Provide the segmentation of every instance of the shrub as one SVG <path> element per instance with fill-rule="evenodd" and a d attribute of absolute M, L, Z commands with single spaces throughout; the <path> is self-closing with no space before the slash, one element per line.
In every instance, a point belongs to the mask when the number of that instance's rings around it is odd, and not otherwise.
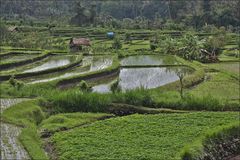
<path fill-rule="evenodd" d="M 152 42 L 150 42 L 150 48 L 153 52 L 157 47 L 157 44 L 156 44 Z"/>
<path fill-rule="evenodd" d="M 86 92 L 90 92 L 91 90 L 91 86 L 90 88 L 86 81 L 82 80 L 79 85 L 80 90 Z"/>
<path fill-rule="evenodd" d="M 131 42 L 131 33 L 127 32 L 126 32 L 125 37 L 125 42 L 127 42 L 127 43 Z"/>
<path fill-rule="evenodd" d="M 112 48 L 115 49 L 121 49 L 122 48 L 122 44 L 119 37 L 117 36 L 114 37 L 114 43 L 113 41 Z"/>
<path fill-rule="evenodd" d="M 19 90 L 24 86 L 24 82 L 20 81 L 17 81 L 16 86 L 17 90 Z"/>
<path fill-rule="evenodd" d="M 24 85 L 25 84 L 21 81 L 16 80 L 14 76 L 15 75 L 12 75 L 9 80 L 10 85 L 18 90 L 20 90 Z"/>
<path fill-rule="evenodd" d="M 118 56 L 118 58 L 124 58 L 124 53 L 122 52 L 117 52 Z"/>
<path fill-rule="evenodd" d="M 11 86 L 15 87 L 17 83 L 17 80 L 16 80 L 14 75 L 12 75 L 9 80 L 8 82 L 9 82 Z"/>

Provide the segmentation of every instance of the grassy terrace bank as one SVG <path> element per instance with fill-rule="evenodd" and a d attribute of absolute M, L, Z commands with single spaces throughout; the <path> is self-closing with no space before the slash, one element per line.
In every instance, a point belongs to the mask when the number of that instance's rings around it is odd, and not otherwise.
<path fill-rule="evenodd" d="M 22 51 L 20 50 L 21 51 L 17 50 L 10 51 L 12 50 L 8 51 L 10 50 L 4 51 L 0 50 L 1 51 L 0 56 L 1 60 L 3 58 L 10 57 L 14 55 L 30 54 L 39 54 L 43 51 L 40 50 L 38 51 L 33 51 L 25 50 Z"/>
<path fill-rule="evenodd" d="M 238 113 L 228 112 L 196 112 L 192 113 L 170 114 L 146 115 L 134 115 L 122 117 L 96 122 L 89 126 L 73 129 L 67 132 L 61 132 L 57 133 L 52 137 L 52 141 L 56 149 L 56 154 L 59 159 L 117 159 L 158 159 L 162 160 L 167 159 L 181 159 L 181 148 L 194 142 L 206 134 L 214 128 L 221 127 L 223 128 L 227 125 L 237 122 L 239 117 Z"/>
<path fill-rule="evenodd" d="M 30 100 L 32 101 L 28 101 L 22 102 L 11 107 L 5 110 L 1 116 L 1 120 L 8 123 L 14 124 L 18 126 L 23 127 L 21 132 L 19 136 L 19 140 L 23 145 L 26 150 L 29 154 L 31 158 L 35 160 L 42 159 L 48 159 L 42 148 L 42 143 L 38 134 L 37 127 L 38 124 L 44 119 L 46 115 L 38 105 L 38 101 L 36 100 Z"/>
<path fill-rule="evenodd" d="M 112 117 L 113 115 L 105 113 L 73 113 L 59 114 L 52 116 L 48 119 L 49 115 L 48 108 L 42 107 L 40 105 L 43 101 L 39 99 L 31 100 L 21 102 L 12 106 L 4 111 L 1 115 L 1 121 L 6 123 L 10 123 L 18 126 L 22 128 L 19 137 L 17 137 L 28 153 L 31 159 L 36 160 L 45 160 L 49 159 L 44 150 L 44 144 L 40 137 L 47 133 L 51 133 L 68 129 L 81 126 L 99 120 Z"/>
<path fill-rule="evenodd" d="M 203 158 L 208 159 L 211 157 L 216 157 L 220 159 L 228 159 L 231 157 L 238 155 L 240 151 L 240 146 L 239 131 L 240 129 L 239 122 L 235 123 L 232 123 L 223 127 L 218 127 L 214 129 L 209 131 L 205 134 L 197 139 L 193 143 L 186 146 L 182 149 L 181 154 L 182 159 L 199 159 Z"/>
<path fill-rule="evenodd" d="M 204 153 L 204 147 L 212 144 L 208 139 L 219 138 L 219 134 L 229 137 L 235 136 L 236 132 L 239 128 L 238 121 L 240 115 L 236 112 L 183 112 L 176 113 L 167 111 L 158 113 L 154 109 L 147 115 L 142 115 L 136 114 L 128 116 L 111 118 L 113 115 L 105 113 L 63 113 L 50 116 L 49 113 L 59 112 L 53 107 L 39 107 L 46 101 L 38 100 L 29 100 L 13 106 L 5 110 L 0 118 L 5 122 L 14 124 L 23 127 L 19 139 L 29 154 L 32 159 L 48 159 L 48 156 L 44 152 L 43 148 L 49 145 L 49 144 L 44 144 L 40 137 L 47 137 L 51 136 L 48 141 L 54 150 L 50 150 L 50 158 L 69 159 L 94 159 L 99 158 L 104 159 L 109 158 L 116 159 L 124 159 L 128 158 L 133 159 L 181 159 L 185 157 L 191 158 L 200 156 Z"/>

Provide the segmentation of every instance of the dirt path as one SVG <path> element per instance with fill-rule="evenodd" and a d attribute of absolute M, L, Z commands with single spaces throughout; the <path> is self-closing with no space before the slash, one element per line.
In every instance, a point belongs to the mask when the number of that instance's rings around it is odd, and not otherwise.
<path fill-rule="evenodd" d="M 18 140 L 18 138 L 17 138 L 21 132 L 21 128 L 13 125 L 1 122 L 1 136 L 0 143 L 1 151 L 1 155 L 0 159 L 5 160 L 19 160 L 30 159 L 27 153 L 23 147 Z M 7 108 L 13 105 L 21 102 L 27 99 L 0 99 L 1 113 Z"/>

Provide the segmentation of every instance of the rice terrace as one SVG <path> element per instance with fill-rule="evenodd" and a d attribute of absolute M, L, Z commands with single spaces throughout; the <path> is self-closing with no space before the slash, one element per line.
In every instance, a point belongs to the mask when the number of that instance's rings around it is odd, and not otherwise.
<path fill-rule="evenodd" d="M 0 31 L 1 35 L 0 48 L 0 106 L 1 130 L 0 134 L 1 160 L 144 160 L 240 160 L 240 34 L 240 0 L 234 0 L 83 0 L 0 0 Z"/>

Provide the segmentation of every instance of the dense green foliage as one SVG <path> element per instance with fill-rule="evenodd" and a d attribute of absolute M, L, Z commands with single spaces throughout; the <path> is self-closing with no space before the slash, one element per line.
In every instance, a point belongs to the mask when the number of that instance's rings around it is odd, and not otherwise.
<path fill-rule="evenodd" d="M 1 121 L 14 124 L 22 127 L 19 139 L 32 159 L 49 159 L 42 148 L 48 152 L 51 159 L 173 159 L 200 159 L 207 154 L 218 157 L 214 150 L 214 142 L 223 143 L 236 136 L 239 126 L 239 113 L 226 111 L 239 111 L 239 31 L 239 11 L 240 1 L 230 0 L 203 0 L 199 1 L 179 0 L 115 0 L 110 1 L 92 0 L 61 0 L 43 1 L 23 0 L 1 1 L 0 10 L 0 45 L 1 70 L 0 97 L 14 97 L 41 98 L 41 100 L 32 100 L 23 102 L 6 109 L 1 116 Z M 172 76 L 176 81 L 156 88 L 146 89 L 142 87 L 131 90 L 120 89 L 122 80 L 118 74 L 131 67 L 143 68 L 154 67 L 166 67 L 166 73 L 175 72 Z M 57 55 L 77 57 L 67 65 L 29 73 L 23 71 L 48 63 L 47 53 Z M 153 65 L 151 60 L 144 58 L 135 66 L 121 64 L 121 59 L 128 56 L 145 54 L 159 56 L 159 65 Z M 75 52 L 69 50 L 69 40 L 77 37 L 90 39 L 90 46 L 79 46 L 82 50 Z M 103 58 L 101 63 L 94 63 L 95 56 L 110 55 L 113 61 L 109 62 Z M 106 90 L 111 89 L 111 93 L 99 93 L 93 92 L 96 84 Z M 113 32 L 114 36 L 108 37 L 108 32 Z M 41 138 L 46 138 L 44 148 Z M 191 68 L 191 72 L 182 68 Z M 204 112 L 204 110 L 213 111 L 219 112 Z M 35 60 L 40 62 L 33 64 Z M 155 80 L 161 81 L 161 77 Z"/>
<path fill-rule="evenodd" d="M 227 125 L 238 121 L 238 114 L 229 112 L 225 113 L 203 112 L 198 112 L 194 113 L 170 114 L 148 115 L 135 115 L 111 119 L 99 122 L 96 122 L 92 125 L 87 127 L 74 129 L 68 132 L 64 132 L 55 134 L 52 139 L 56 147 L 56 151 L 59 159 L 93 159 L 97 158 L 102 159 L 165 159 L 170 157 L 174 159 L 181 159 L 179 153 L 184 146 L 194 141 L 199 137 L 203 136 L 206 132 L 211 130 L 212 128 Z"/>
<path fill-rule="evenodd" d="M 57 21 L 61 16 L 61 21 L 69 22 L 70 21 L 79 25 L 95 25 L 112 27 L 139 28 L 157 28 L 180 29 L 184 29 L 185 25 L 196 27 L 200 27 L 206 24 L 214 24 L 220 26 L 230 26 L 230 27 L 239 25 L 239 16 L 238 12 L 239 8 L 239 1 L 230 0 L 211 1 L 213 0 L 195 1 L 191 1 L 183 0 L 179 1 L 171 0 L 167 1 L 161 0 L 157 1 L 153 0 L 146 1 L 137 1 L 131 0 L 127 2 L 123 0 L 117 1 L 104 1 L 96 0 L 89 2 L 88 0 L 72 1 L 65 0 L 59 1 L 51 1 L 47 2 L 43 1 L 31 1 L 27 0 L 22 2 L 18 1 L 3 1 L 1 4 L 1 17 L 8 19 L 22 19 L 19 23 L 20 25 L 24 24 L 33 25 L 39 25 L 39 23 L 34 23 L 33 21 L 38 18 L 44 18 L 45 22 L 45 26 L 51 26 L 45 21 L 48 20 L 57 23 Z"/>

